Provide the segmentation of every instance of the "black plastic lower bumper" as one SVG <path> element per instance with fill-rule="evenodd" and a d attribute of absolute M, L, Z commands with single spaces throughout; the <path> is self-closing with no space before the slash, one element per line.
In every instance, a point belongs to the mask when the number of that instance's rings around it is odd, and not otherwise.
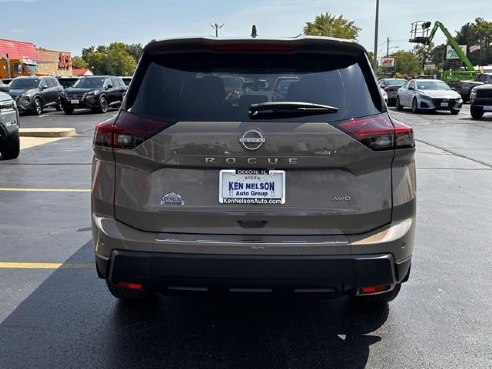
<path fill-rule="evenodd" d="M 109 261 L 96 258 L 98 271 L 101 277 L 109 279 L 112 283 L 125 282 L 135 282 L 154 289 L 165 289 L 172 286 L 216 288 L 232 288 L 329 289 L 334 292 L 345 293 L 366 286 L 394 284 L 402 281 L 408 273 L 410 266 L 410 258 L 402 263 L 395 263 L 392 254 L 329 256 L 261 256 L 239 255 L 164 254 L 163 253 L 114 250 Z"/>

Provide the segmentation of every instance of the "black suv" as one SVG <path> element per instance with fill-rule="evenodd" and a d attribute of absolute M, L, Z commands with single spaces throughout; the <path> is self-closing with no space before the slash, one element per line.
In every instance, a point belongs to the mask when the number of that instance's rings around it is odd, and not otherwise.
<path fill-rule="evenodd" d="M 14 159 L 18 157 L 20 148 L 19 131 L 19 116 L 16 104 L 12 98 L 7 93 L 0 92 L 0 151 L 2 159 Z"/>
<path fill-rule="evenodd" d="M 485 84 L 473 88 L 470 95 L 470 112 L 473 119 L 478 120 L 482 118 L 485 113 L 492 113 L 492 84 Z"/>
<path fill-rule="evenodd" d="M 112 106 L 119 106 L 127 89 L 127 87 L 121 77 L 113 76 L 85 76 L 81 78 L 71 87 L 66 88 L 61 95 L 61 103 L 66 114 L 72 114 L 75 108 L 87 108 L 97 112 L 105 113 Z"/>
<path fill-rule="evenodd" d="M 63 90 L 63 88 L 55 77 L 45 76 L 41 77 L 33 76 L 24 76 L 13 79 L 10 84 L 9 93 L 16 102 L 20 112 L 31 112 L 37 115 L 40 115 L 45 107 L 54 107 L 58 110 L 61 110 L 60 99 L 60 94 Z"/>

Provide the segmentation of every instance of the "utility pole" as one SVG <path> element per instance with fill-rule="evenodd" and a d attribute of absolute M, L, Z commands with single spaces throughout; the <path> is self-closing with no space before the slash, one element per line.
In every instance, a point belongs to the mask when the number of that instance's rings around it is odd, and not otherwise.
<path fill-rule="evenodd" d="M 218 30 L 224 26 L 224 24 L 219 25 L 218 23 L 213 23 L 215 24 L 210 24 L 210 25 L 214 30 L 215 28 L 215 37 L 218 37 Z"/>
<path fill-rule="evenodd" d="M 374 58 L 373 63 L 374 73 L 377 74 L 378 62 L 378 41 L 379 11 L 379 0 L 376 0 L 376 6 L 375 25 L 374 46 Z"/>
<path fill-rule="evenodd" d="M 387 39 L 387 48 L 386 57 L 389 57 L 389 48 L 390 40 L 388 36 Z"/>

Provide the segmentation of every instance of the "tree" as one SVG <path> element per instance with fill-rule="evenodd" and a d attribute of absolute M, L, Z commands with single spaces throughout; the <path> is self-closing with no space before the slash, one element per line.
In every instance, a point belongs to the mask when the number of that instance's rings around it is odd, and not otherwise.
<path fill-rule="evenodd" d="M 138 61 L 143 50 L 143 48 L 141 44 L 131 44 L 129 45 L 125 45 L 126 48 L 128 53 L 137 61 Z"/>
<path fill-rule="evenodd" d="M 105 74 L 127 76 L 133 74 L 137 64 L 137 60 L 141 52 L 142 48 L 140 44 L 134 44 L 130 45 L 119 42 L 114 42 L 107 46 L 101 45 L 97 47 L 93 46 L 82 49 L 82 58 L 88 67 L 92 70 L 94 74 Z"/>
<path fill-rule="evenodd" d="M 82 57 L 78 56 L 74 56 L 73 58 L 72 56 L 72 67 L 75 68 L 88 68 L 88 66 L 87 64 Z"/>
<path fill-rule="evenodd" d="M 419 57 L 410 51 L 406 51 L 400 50 L 392 54 L 395 59 L 395 73 L 402 75 L 412 76 L 420 74 L 421 70 L 421 60 L 418 58 Z"/>
<path fill-rule="evenodd" d="M 456 35 L 456 39 L 459 44 L 469 46 L 480 45 L 480 50 L 473 52 L 469 52 L 468 56 L 471 62 L 475 65 L 484 65 L 492 63 L 492 48 L 490 44 L 492 43 L 492 22 L 487 21 L 482 18 L 476 18 L 474 23 L 467 23 L 463 25 Z"/>
<path fill-rule="evenodd" d="M 316 16 L 314 22 L 306 22 L 303 32 L 305 35 L 334 37 L 348 39 L 357 39 L 358 34 L 361 29 L 354 25 L 354 21 L 351 21 L 340 16 L 338 17 L 326 13 Z"/>

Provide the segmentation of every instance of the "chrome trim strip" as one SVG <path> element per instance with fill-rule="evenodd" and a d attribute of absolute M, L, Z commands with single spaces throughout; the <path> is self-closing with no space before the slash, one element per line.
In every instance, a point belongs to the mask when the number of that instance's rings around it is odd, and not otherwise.
<path fill-rule="evenodd" d="M 225 241 L 208 239 L 185 240 L 173 238 L 156 238 L 155 241 L 160 243 L 177 244 L 188 244 L 192 245 L 201 244 L 229 245 L 230 246 L 249 246 L 249 247 L 257 245 L 262 246 L 262 245 L 269 246 L 286 246 L 284 245 L 294 246 L 298 245 L 300 246 L 323 245 L 348 245 L 349 241 L 341 240 L 309 241 L 302 240 L 296 241 L 290 241 L 288 240 L 280 242 L 268 242 L 268 240 L 256 240 L 250 241 L 246 240 L 236 241 Z"/>

